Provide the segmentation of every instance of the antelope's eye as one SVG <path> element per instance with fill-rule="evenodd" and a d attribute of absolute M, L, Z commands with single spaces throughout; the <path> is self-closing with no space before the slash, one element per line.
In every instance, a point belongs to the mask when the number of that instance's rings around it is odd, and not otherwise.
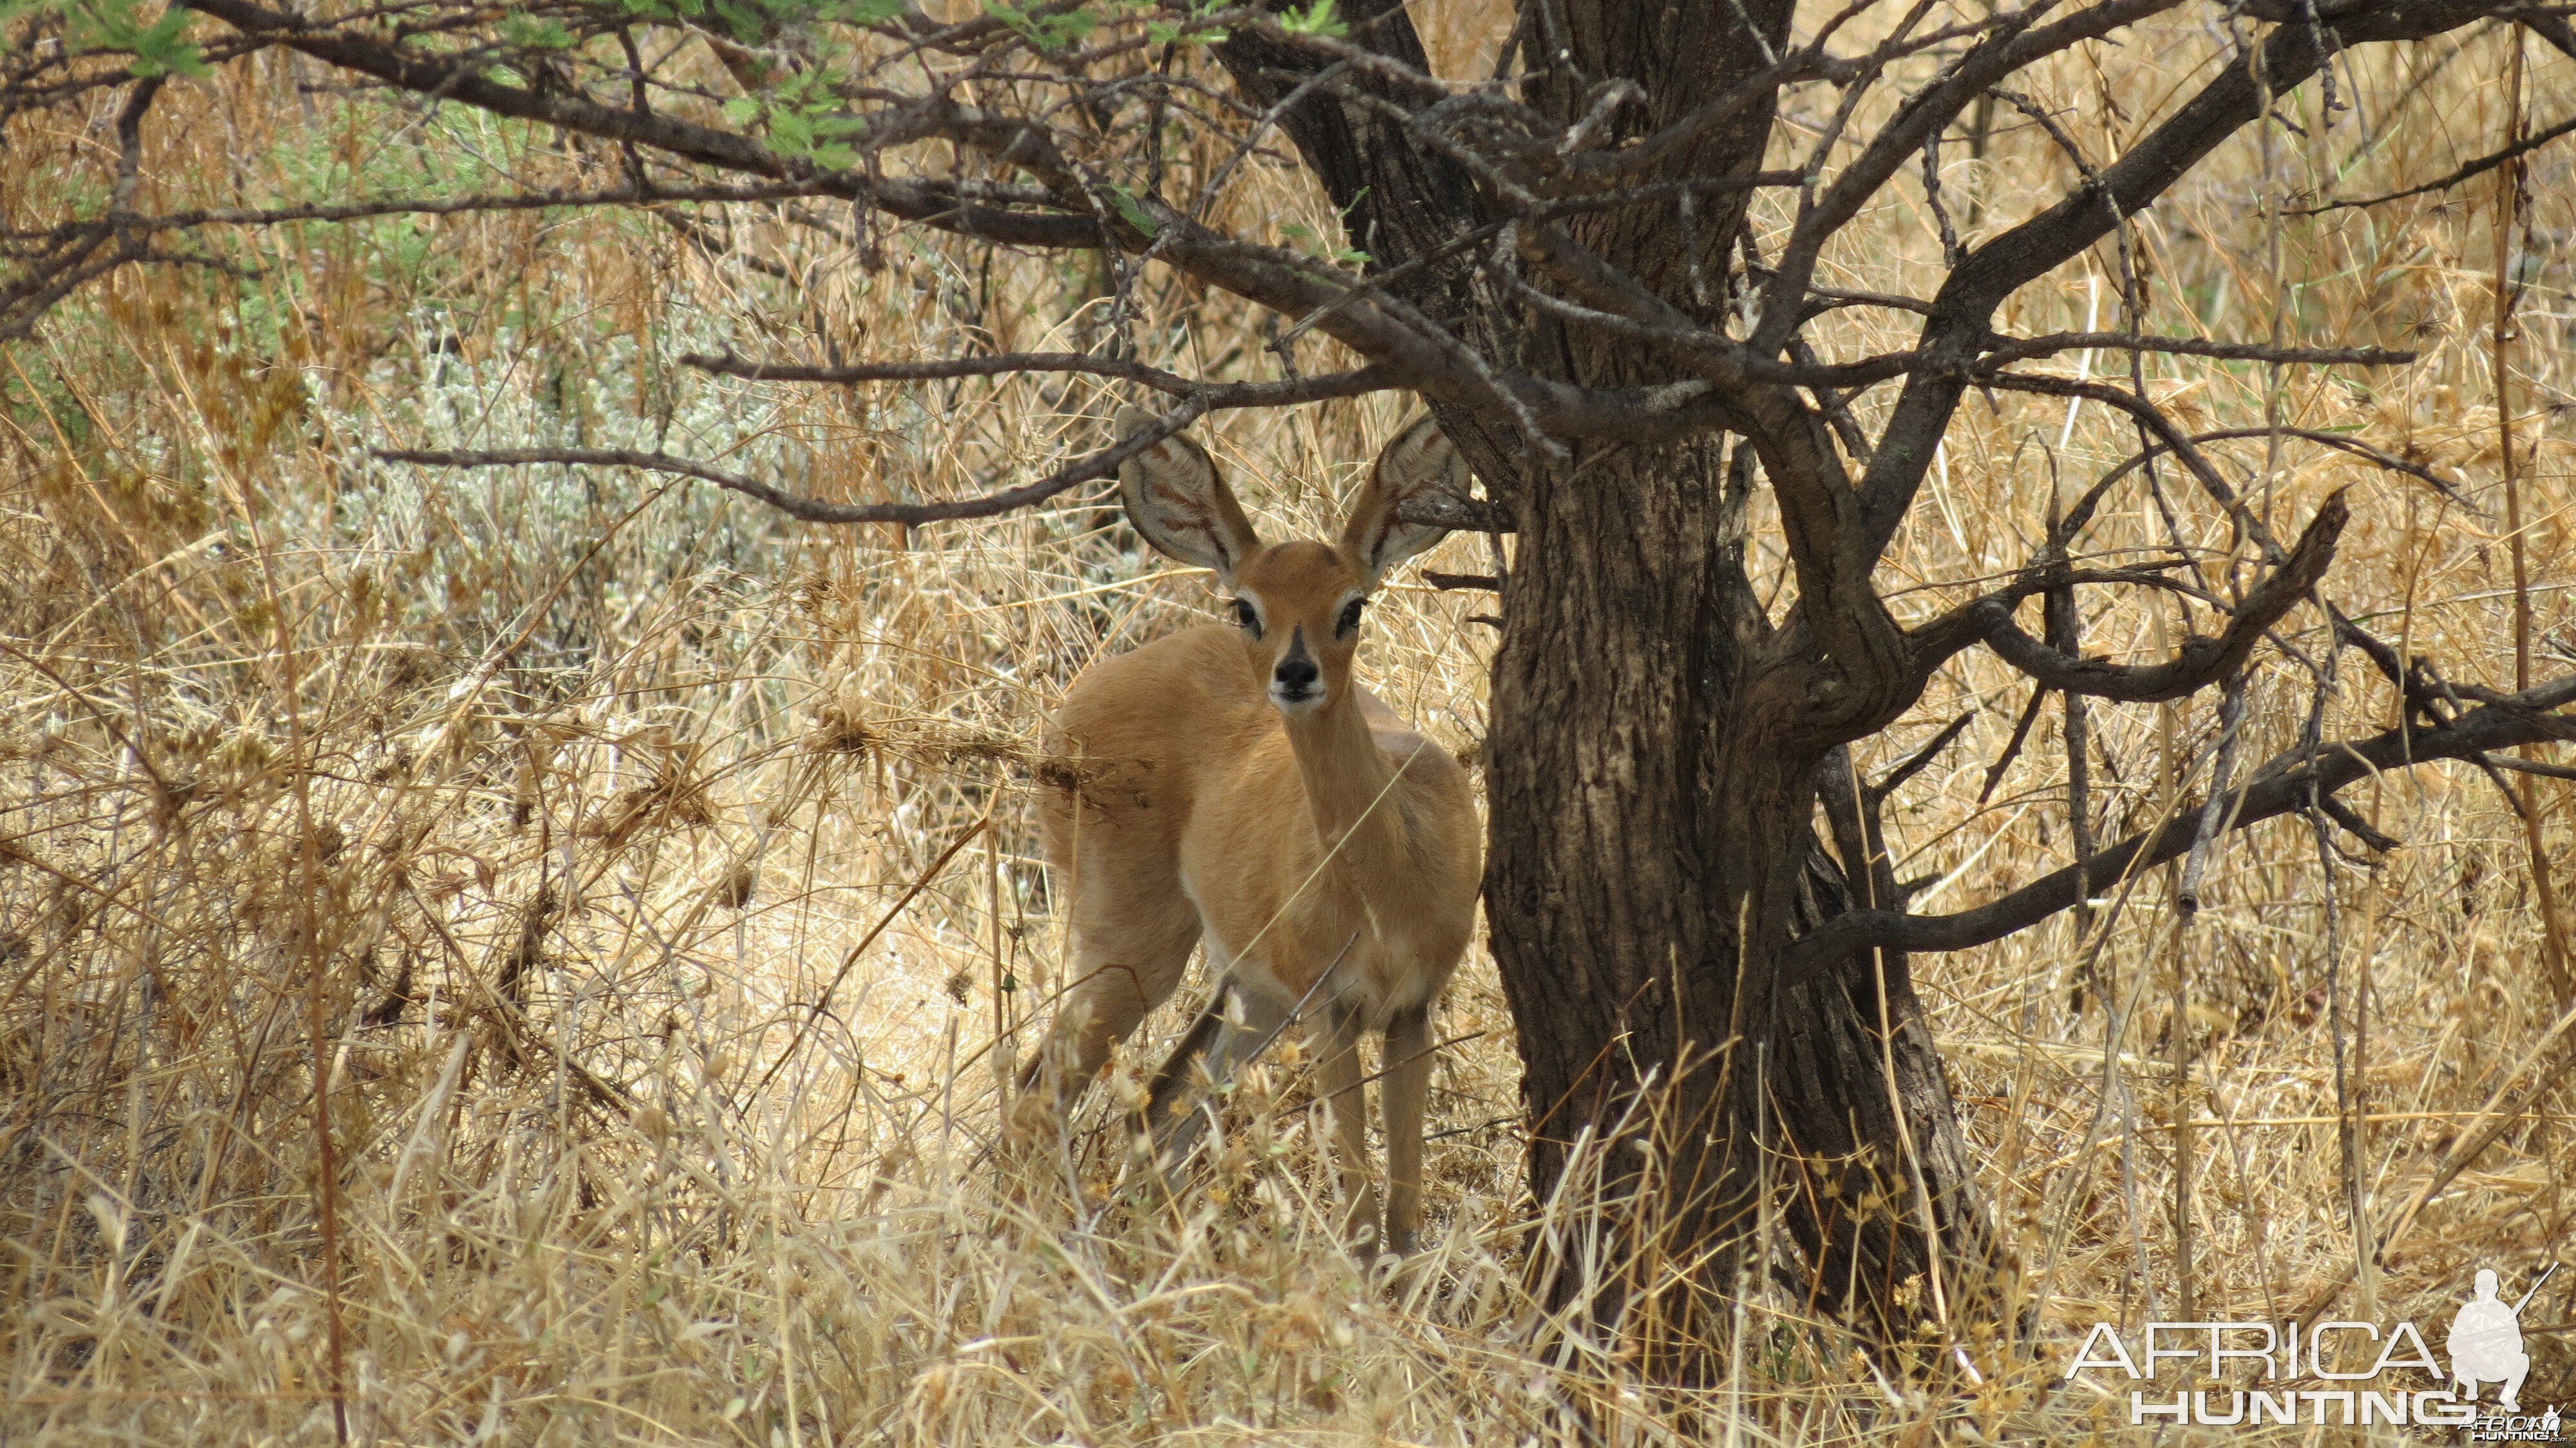
<path fill-rule="evenodd" d="M 1232 609 L 1238 625 L 1256 639 L 1261 636 L 1262 628 L 1258 612 L 1247 599 L 1237 598 L 1232 601 Z"/>
<path fill-rule="evenodd" d="M 1336 623 L 1337 637 L 1348 638 L 1355 632 L 1360 623 L 1363 610 L 1367 600 L 1363 598 L 1353 598 L 1345 605 Z"/>

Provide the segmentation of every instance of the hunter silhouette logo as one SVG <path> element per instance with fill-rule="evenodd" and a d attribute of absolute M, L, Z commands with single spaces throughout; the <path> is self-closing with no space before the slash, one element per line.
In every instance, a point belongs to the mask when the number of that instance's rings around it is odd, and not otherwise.
<path fill-rule="evenodd" d="M 2490 1268 L 2475 1273 L 2473 1294 L 2454 1311 L 2446 1340 L 2448 1372 L 2413 1322 L 2379 1323 L 2345 1320 L 2316 1322 L 2148 1322 L 2134 1353 L 2113 1324 L 2097 1323 L 2079 1347 L 2065 1375 L 2071 1385 L 2088 1372 L 2111 1372 L 2138 1383 L 2167 1379 L 2159 1388 L 2133 1387 L 2128 1394 L 2131 1426 L 2157 1420 L 2201 1426 L 2375 1425 L 2465 1428 L 2471 1442 L 2558 1442 L 2562 1421 L 2555 1407 L 2525 1415 L 2518 1395 L 2531 1368 L 2520 1317 L 2558 1268 L 2554 1262 L 2514 1302 L 2500 1298 L 2501 1276 Z M 2254 1369 L 2238 1387 L 2225 1386 L 2230 1367 Z M 2497 1386 L 2492 1413 L 2478 1403 L 2479 1389 Z"/>
<path fill-rule="evenodd" d="M 2499 1405 L 2509 1413 L 2519 1411 L 2518 1393 L 2531 1364 L 2523 1348 L 2519 1320 L 2521 1312 L 2556 1269 L 2555 1262 L 2510 1309 L 2497 1298 L 2499 1275 L 2491 1269 L 2481 1269 L 2475 1276 L 2475 1297 L 2458 1308 L 2446 1344 L 2453 1360 L 2452 1377 L 2464 1398 L 2475 1402 L 2480 1383 L 2502 1383 Z"/>

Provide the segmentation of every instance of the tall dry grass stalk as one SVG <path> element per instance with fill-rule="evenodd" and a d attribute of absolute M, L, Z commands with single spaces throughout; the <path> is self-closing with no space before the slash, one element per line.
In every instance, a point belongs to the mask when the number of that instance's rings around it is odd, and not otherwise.
<path fill-rule="evenodd" d="M 1823 1442 L 2129 1433 L 2100 1388 L 2051 1384 L 2067 1335 L 2098 1319 L 2439 1314 L 2478 1264 L 2519 1277 L 2566 1243 L 2571 1155 L 2547 987 L 2533 857 L 2565 865 L 2568 785 L 2540 778 L 2514 800 L 2466 766 L 2387 777 L 2355 801 L 2404 847 L 2371 857 L 2289 820 L 2227 841 L 2180 928 L 2168 871 L 2013 941 L 1916 964 L 2044 1333 L 2036 1362 L 1986 1343 L 1978 1382 L 1884 1374 L 1777 1285 L 1746 1283 L 1720 1382 L 1684 1392 L 1641 1381 L 1615 1347 L 1555 1330 L 1520 1287 L 1534 1241 L 1579 1249 L 1580 1201 L 1522 1196 L 1512 1025 L 1480 952 L 1440 1013 L 1428 1250 L 1392 1273 L 1337 1248 L 1324 1125 L 1294 1041 L 1238 1083 L 1213 1165 L 1177 1202 L 1150 1191 L 1120 1114 L 1171 1019 L 1151 1021 L 1056 1161 L 994 1156 L 999 1083 L 1035 1043 L 1066 955 L 1028 809 L 1041 719 L 1083 665 L 1203 615 L 1212 599 L 1093 501 L 913 536 L 800 530 L 718 493 L 598 470 L 439 475 L 364 461 L 365 445 L 662 444 L 833 497 L 951 496 L 1098 444 L 1114 400 L 1086 380 L 823 392 L 709 380 L 674 367 L 682 350 L 861 343 L 880 356 L 1086 344 L 1115 327 L 1199 372 L 1253 374 L 1275 329 L 1228 299 L 1156 284 L 1144 314 L 1114 317 L 1099 280 L 938 240 L 713 212 L 401 219 L 240 237 L 256 276 L 129 271 L 0 360 L 9 472 L 0 490 L 0 779 L 0 1442 L 397 1442 Z M 2576 103 L 2576 66 L 2496 29 L 2425 50 L 2346 55 L 2334 95 L 2306 88 L 2149 217 L 2131 266 L 2153 302 L 2147 330 L 2423 348 L 2425 361 L 2387 377 L 2147 361 L 2146 383 L 2195 426 L 2334 429 L 2434 468 L 2448 493 L 2307 444 L 2225 443 L 2260 512 L 2289 526 L 2343 486 L 2359 500 L 2327 593 L 2453 677 L 2506 685 L 2524 607 L 2530 657 L 2570 658 L 2569 332 L 2576 197 L 2562 152 L 2534 158 L 2509 397 L 2520 531 L 2508 536 L 2500 470 L 2493 183 L 2315 220 L 2280 214 L 2278 197 L 2371 193 L 2444 171 L 2506 133 L 2509 72 L 2537 117 Z M 423 116 L 302 88 L 296 64 L 272 57 L 164 100 L 145 180 L 166 205 L 570 170 L 546 138 L 449 108 Z M 1966 710 L 1969 730 L 1890 810 L 1920 907 L 1961 907 L 2069 860 L 2057 710 L 1978 803 L 2027 697 L 2016 675 L 1970 655 L 1860 764 L 1875 774 Z M 1964 411 L 1885 581 L 1911 619 L 2024 562 L 2051 507 L 2136 448 L 2103 410 L 2003 396 Z M 1377 398 L 1202 428 L 1268 530 L 1322 532 L 1402 406 Z M 1490 637 L 1469 597 L 1399 583 L 1372 613 L 1363 671 L 1441 746 L 1476 755 Z M 2049 72 L 2033 98 L 2096 160 L 2139 132 L 2218 51 L 2195 11 Z M 2214 743 L 2207 712 L 2164 705 L 2092 711 L 2097 839 L 2170 808 Z M 2001 228 L 2074 163 L 2008 108 L 1944 151 L 1944 200 L 1971 238 Z M 2219 592 L 2242 561 L 2166 479 L 2090 534 L 2102 557 L 2180 542 Z M 1929 211 L 1892 205 L 1837 246 L 1838 285 L 1911 291 L 1942 256 Z M 2113 325 L 2123 260 L 2108 249 L 2013 301 L 2020 331 Z M 1329 214 L 1289 169 L 1254 165 L 1220 201 L 1222 224 L 1327 233 Z M 2290 665 L 2250 683 L 2240 758 L 2294 743 L 2318 684 Z M 2161 654 L 2175 617 L 2142 594 L 2085 620 L 2088 651 Z M 2347 654 L 2324 706 L 2327 737 L 2388 726 L 2394 695 Z M 1443 65 L 1489 64 L 1493 17 L 1463 4 L 1424 16 Z M 0 185 L 41 190 L 91 136 L 16 136 Z M 2558 1295 L 2526 1401 L 2576 1398 Z M 2321 620 L 2302 611 L 2282 646 L 2324 660 Z M 1484 572 L 1484 542 L 1458 538 L 1431 565 Z"/>

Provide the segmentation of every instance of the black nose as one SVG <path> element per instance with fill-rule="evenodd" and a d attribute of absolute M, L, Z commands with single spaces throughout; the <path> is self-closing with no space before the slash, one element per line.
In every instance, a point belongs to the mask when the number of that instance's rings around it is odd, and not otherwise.
<path fill-rule="evenodd" d="M 1302 653 L 1292 653 L 1277 664 L 1274 671 L 1274 681 L 1283 691 L 1293 694 L 1300 694 L 1313 687 L 1319 676 L 1318 666 L 1312 658 Z"/>

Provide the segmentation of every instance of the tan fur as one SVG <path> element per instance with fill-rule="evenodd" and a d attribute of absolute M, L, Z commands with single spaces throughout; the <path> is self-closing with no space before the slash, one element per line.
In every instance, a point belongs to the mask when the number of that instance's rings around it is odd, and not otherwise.
<path fill-rule="evenodd" d="M 1322 1028 L 1323 1084 L 1332 1097 L 1354 1236 L 1408 1249 L 1418 1226 L 1422 1127 L 1430 1067 L 1428 1014 L 1471 936 L 1480 874 L 1478 826 L 1464 769 L 1351 679 L 1358 638 L 1336 636 L 1340 612 L 1396 561 L 1437 541 L 1440 533 L 1392 518 L 1403 496 L 1460 480 L 1455 455 L 1426 419 L 1388 444 L 1337 546 L 1307 540 L 1262 547 L 1203 451 L 1175 437 L 1128 465 L 1123 492 L 1144 536 L 1171 555 L 1215 567 L 1237 596 L 1258 601 L 1261 637 L 1232 626 L 1195 627 L 1094 665 L 1075 682 L 1052 726 L 1049 750 L 1079 763 L 1043 803 L 1048 857 L 1069 889 L 1076 960 L 1072 985 L 1039 1061 L 1053 1087 L 1024 1104 L 1060 1114 L 1100 1070 L 1111 1048 L 1178 987 L 1192 947 L 1206 937 L 1213 965 L 1240 996 L 1230 1029 L 1236 1058 L 1250 1053 L 1298 1005 Z M 1387 1032 L 1384 1102 L 1390 1157 L 1389 1210 L 1382 1239 L 1368 1174 L 1358 1041 L 1364 1031 Z M 1321 700 L 1292 710 L 1272 701 L 1273 671 L 1301 635 L 1319 673 Z"/>

